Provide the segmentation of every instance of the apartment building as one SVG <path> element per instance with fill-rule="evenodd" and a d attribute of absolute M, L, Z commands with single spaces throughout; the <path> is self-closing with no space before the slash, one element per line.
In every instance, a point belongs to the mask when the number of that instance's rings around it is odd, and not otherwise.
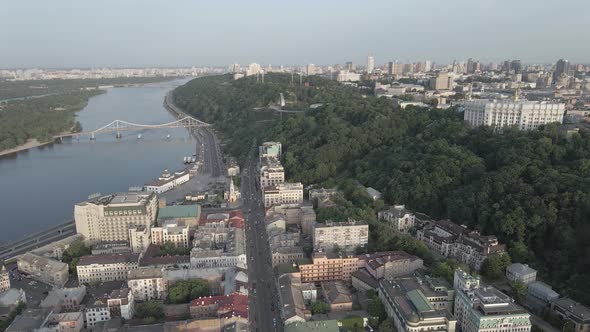
<path fill-rule="evenodd" d="M 274 205 L 268 208 L 266 213 L 266 217 L 270 217 L 274 215 L 280 215 L 284 216 L 286 225 L 294 225 L 292 224 L 300 225 L 304 236 L 311 236 L 316 220 L 316 215 L 313 206 L 301 204 L 280 204 L 278 205 Z"/>
<path fill-rule="evenodd" d="M 166 279 L 164 278 L 163 269 L 150 267 L 141 267 L 129 271 L 127 280 L 127 284 L 132 293 L 134 298 L 139 301 L 144 301 L 158 299 L 165 299 L 167 295 L 168 283 Z"/>
<path fill-rule="evenodd" d="M 443 256 L 457 259 L 460 262 L 468 265 L 475 270 L 479 270 L 485 258 L 491 255 L 500 255 L 506 252 L 506 246 L 499 243 L 497 237 L 492 235 L 485 236 L 476 231 L 470 231 L 465 227 L 454 223 L 449 220 L 435 221 L 417 231 L 416 237 L 427 245 L 430 249 Z"/>
<path fill-rule="evenodd" d="M 92 282 L 100 281 L 100 282 L 120 280 L 127 280 L 129 271 L 138 268 L 139 262 L 139 254 L 109 254 L 105 255 L 100 255 L 84 256 L 80 258 L 77 267 L 77 272 L 79 283 Z"/>
<path fill-rule="evenodd" d="M 339 280 L 350 282 L 351 280 L 352 273 L 358 269 L 358 256 L 343 256 L 322 252 L 315 252 L 311 261 L 300 261 L 298 266 L 301 274 L 301 281 L 305 283 L 310 282 L 334 281 Z"/>
<path fill-rule="evenodd" d="M 316 224 L 313 233 L 313 245 L 315 251 L 331 251 L 337 246 L 346 251 L 353 251 L 358 247 L 362 247 L 366 246 L 368 242 L 369 228 L 368 224 L 365 222 L 350 220 L 345 222 L 337 222 L 327 221 L 321 224 Z"/>
<path fill-rule="evenodd" d="M 514 281 L 518 280 L 528 285 L 536 280 L 537 271 L 529 267 L 528 265 L 519 263 L 514 263 L 507 267 L 506 272 L 506 276 L 508 280 Z"/>
<path fill-rule="evenodd" d="M 55 287 L 63 287 L 68 280 L 69 274 L 68 264 L 44 257 L 29 252 L 20 256 L 17 260 L 17 267 L 20 272 L 28 274 L 35 280 L 48 284 Z"/>
<path fill-rule="evenodd" d="M 207 236 L 202 239 L 195 239 L 195 247 L 191 250 L 190 261 L 191 268 L 219 268 L 241 266 L 247 266 L 246 252 L 245 247 L 245 233 L 243 228 L 230 228 L 226 232 L 214 234 L 223 234 L 224 238 L 220 241 L 216 241 L 214 237 Z M 201 233 L 204 237 L 206 234 Z"/>
<path fill-rule="evenodd" d="M 303 248 L 299 246 L 293 247 L 283 247 L 277 248 L 271 251 L 272 267 L 282 264 L 292 264 L 304 258 L 304 253 Z"/>
<path fill-rule="evenodd" d="M 457 326 L 460 331 L 465 332 L 529 332 L 531 328 L 530 314 L 525 310 L 514 302 L 514 300 L 494 287 L 480 284 L 480 280 L 471 276 L 458 268 L 454 275 L 454 282 L 456 297 L 454 305 L 454 313 L 457 318 Z"/>
<path fill-rule="evenodd" d="M 76 228 L 77 232 L 85 237 L 86 240 L 93 241 L 129 241 L 129 228 L 140 226 L 144 226 L 149 232 L 151 225 L 155 222 L 157 213 L 157 199 L 155 193 L 141 192 L 130 192 L 128 193 L 118 193 L 92 198 L 87 201 L 76 204 L 74 208 L 74 213 Z"/>
<path fill-rule="evenodd" d="M 134 300 L 133 293 L 127 288 L 123 288 L 121 289 L 116 289 L 112 291 L 106 300 L 109 311 L 111 317 L 120 317 L 126 319 L 132 319 L 134 312 Z"/>
<path fill-rule="evenodd" d="M 570 321 L 574 323 L 574 331 L 578 332 L 586 332 L 590 331 L 590 308 L 573 300 L 569 298 L 562 298 L 554 300 L 551 304 L 551 309 L 558 315 L 562 318 Z"/>
<path fill-rule="evenodd" d="M 383 279 L 379 281 L 379 297 L 384 305 L 388 316 L 393 319 L 396 330 L 402 332 L 442 331 L 453 332 L 456 330 L 457 320 L 446 307 L 438 302 L 430 302 L 434 299 L 437 299 L 437 293 L 448 302 L 449 294 L 442 290 L 438 291 L 431 289 L 429 285 L 420 284 L 419 280 L 409 278 L 398 281 L 387 280 Z M 452 303 L 452 297 L 449 302 Z"/>
<path fill-rule="evenodd" d="M 358 258 L 358 269 L 364 269 L 376 280 L 383 279 L 392 280 L 397 277 L 412 274 L 417 270 L 423 268 L 423 260 L 418 257 L 402 251 L 392 251 L 388 252 L 379 252 L 371 254 L 359 255 Z"/>
<path fill-rule="evenodd" d="M 180 226 L 176 220 L 167 220 L 159 227 L 151 227 L 151 242 L 157 245 L 161 245 L 168 242 L 173 244 L 176 247 L 185 248 L 189 248 L 189 226 Z"/>
<path fill-rule="evenodd" d="M 10 277 L 10 276 L 4 265 L 2 265 L 2 267 L 0 271 L 0 292 L 2 292 L 11 288 Z"/>
<path fill-rule="evenodd" d="M 148 227 L 142 225 L 140 226 L 131 226 L 128 231 L 129 237 L 129 245 L 132 252 L 137 253 L 144 253 L 149 246 L 151 241 L 150 238 L 150 231 Z"/>
<path fill-rule="evenodd" d="M 408 233 L 410 229 L 414 227 L 416 222 L 416 218 L 414 214 L 410 211 L 406 209 L 404 205 L 395 205 L 390 207 L 386 210 L 378 212 L 378 219 L 382 221 L 388 222 L 395 231 L 402 233 Z"/>
<path fill-rule="evenodd" d="M 259 176 L 260 180 L 260 188 L 263 188 L 269 186 L 277 185 L 285 182 L 285 175 L 284 168 L 278 159 L 274 157 L 265 157 L 261 159 L 260 172 Z"/>
<path fill-rule="evenodd" d="M 277 185 L 264 187 L 263 192 L 263 199 L 265 208 L 268 208 L 276 204 L 301 204 L 303 201 L 303 183 L 283 183 Z"/>
<path fill-rule="evenodd" d="M 561 103 L 541 101 L 513 100 L 496 100 L 479 99 L 461 102 L 460 105 L 464 112 L 464 120 L 474 127 L 487 126 L 498 128 L 509 127 L 515 127 L 521 130 L 533 130 L 542 125 L 555 122 L 562 123 L 565 111 L 565 104 Z"/>
<path fill-rule="evenodd" d="M 86 295 L 86 286 L 82 285 L 80 287 L 70 288 L 62 288 L 54 289 L 50 291 L 45 299 L 40 303 L 40 307 L 54 310 L 54 312 L 69 311 L 76 311 L 80 309 L 83 300 Z"/>

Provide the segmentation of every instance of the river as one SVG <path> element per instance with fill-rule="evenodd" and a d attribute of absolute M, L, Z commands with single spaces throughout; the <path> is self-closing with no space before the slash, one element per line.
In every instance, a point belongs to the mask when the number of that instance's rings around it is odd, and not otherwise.
<path fill-rule="evenodd" d="M 0 243 L 15 240 L 25 235 L 41 231 L 45 228 L 72 218 L 74 203 L 86 200 L 90 194 L 99 192 L 104 194 L 117 191 L 125 191 L 131 186 L 140 186 L 158 177 L 164 169 L 177 170 L 183 168 L 182 160 L 184 156 L 195 154 L 195 143 L 185 128 L 141 130 L 142 139 L 137 139 L 139 132 L 123 132 L 122 139 L 116 139 L 113 134 L 99 134 L 93 142 L 87 138 L 73 139 L 0 157 Z M 117 119 L 142 124 L 160 124 L 176 120 L 162 105 L 167 92 L 188 80 L 177 80 L 168 82 L 148 84 L 137 87 L 111 88 L 107 93 L 90 98 L 87 106 L 77 114 L 77 120 L 81 122 L 84 130 L 96 129 Z"/>

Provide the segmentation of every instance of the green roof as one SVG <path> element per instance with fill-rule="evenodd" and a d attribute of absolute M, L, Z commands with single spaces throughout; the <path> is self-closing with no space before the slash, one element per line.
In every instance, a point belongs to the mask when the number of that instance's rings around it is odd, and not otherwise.
<path fill-rule="evenodd" d="M 318 321 L 298 322 L 292 323 L 285 326 L 285 332 L 339 332 L 338 321 L 334 320 L 327 320 L 325 321 Z"/>
<path fill-rule="evenodd" d="M 412 303 L 420 313 L 434 310 L 433 308 L 428 302 L 426 298 L 420 290 L 414 289 L 414 290 L 407 292 L 407 296 Z"/>
<path fill-rule="evenodd" d="M 177 205 L 173 206 L 168 206 L 158 209 L 158 219 L 177 218 L 199 218 L 200 214 L 200 205 Z"/>

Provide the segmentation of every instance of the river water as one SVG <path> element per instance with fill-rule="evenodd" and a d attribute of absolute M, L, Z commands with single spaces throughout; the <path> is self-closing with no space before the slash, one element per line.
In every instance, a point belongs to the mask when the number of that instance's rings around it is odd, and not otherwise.
<path fill-rule="evenodd" d="M 183 168 L 182 160 L 184 156 L 195 154 L 195 142 L 184 128 L 145 130 L 138 132 L 124 131 L 122 139 L 116 139 L 112 133 L 99 134 L 94 142 L 85 137 L 73 139 L 0 157 L 0 243 L 15 240 L 25 235 L 41 231 L 46 228 L 72 218 L 74 203 L 86 200 L 90 194 L 99 192 L 104 194 L 117 191 L 125 191 L 132 186 L 140 186 L 158 177 L 164 169 L 177 170 Z M 142 124 L 160 124 L 176 120 L 163 106 L 164 97 L 169 90 L 187 81 L 177 80 L 169 82 L 149 84 L 138 87 L 112 88 L 107 93 L 90 98 L 88 106 L 76 114 L 85 131 L 99 128 L 117 119 Z"/>

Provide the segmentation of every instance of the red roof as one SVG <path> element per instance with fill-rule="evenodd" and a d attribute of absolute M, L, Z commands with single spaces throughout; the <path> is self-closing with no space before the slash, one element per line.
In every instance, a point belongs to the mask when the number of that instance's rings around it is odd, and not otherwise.
<path fill-rule="evenodd" d="M 190 306 L 193 307 L 204 306 L 217 305 L 217 312 L 218 316 L 223 317 L 239 316 L 246 318 L 248 317 L 248 296 L 238 293 L 233 293 L 226 296 L 216 296 L 202 297 L 191 301 Z"/>

